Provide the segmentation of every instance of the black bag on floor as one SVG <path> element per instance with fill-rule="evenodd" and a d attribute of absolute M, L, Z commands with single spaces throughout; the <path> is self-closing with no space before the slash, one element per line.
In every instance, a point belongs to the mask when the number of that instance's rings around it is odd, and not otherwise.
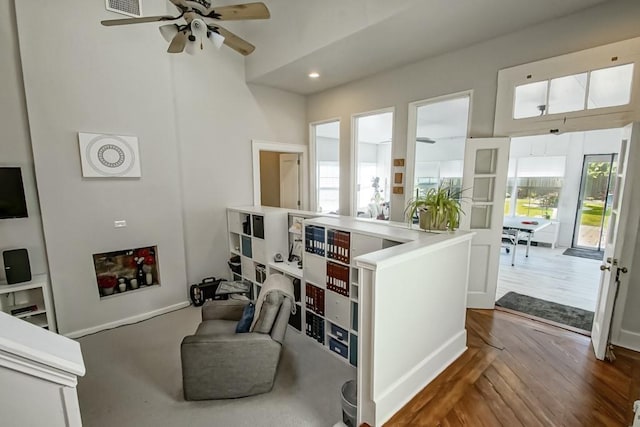
<path fill-rule="evenodd" d="M 192 302 L 194 306 L 202 306 L 205 301 L 209 300 L 220 299 L 224 298 L 221 296 L 216 296 L 215 293 L 222 279 L 217 279 L 214 277 L 209 277 L 204 279 L 198 284 L 191 285 L 190 290 L 190 297 Z"/>

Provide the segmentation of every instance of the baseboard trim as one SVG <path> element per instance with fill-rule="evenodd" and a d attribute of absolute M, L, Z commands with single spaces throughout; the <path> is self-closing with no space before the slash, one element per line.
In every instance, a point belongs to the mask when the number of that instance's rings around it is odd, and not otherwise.
<path fill-rule="evenodd" d="M 160 315 L 184 308 L 191 304 L 187 300 L 179 303 L 133 316 L 119 320 L 99 325 L 92 327 L 62 334 L 65 336 L 73 339 L 121 326 L 136 323 Z"/>
<path fill-rule="evenodd" d="M 625 348 L 633 351 L 640 352 L 640 333 L 629 331 L 622 328 L 616 340 L 612 343 L 617 346 Z"/>
<path fill-rule="evenodd" d="M 376 425 L 381 425 L 388 421 L 391 417 L 405 405 L 419 392 L 430 383 L 465 352 L 467 350 L 466 341 L 466 329 L 463 329 L 437 349 L 428 355 L 418 364 L 381 394 L 377 399 L 375 398 Z"/>

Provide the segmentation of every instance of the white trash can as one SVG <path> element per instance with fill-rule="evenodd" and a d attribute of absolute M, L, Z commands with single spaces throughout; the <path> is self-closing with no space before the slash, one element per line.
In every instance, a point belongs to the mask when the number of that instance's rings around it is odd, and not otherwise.
<path fill-rule="evenodd" d="M 356 380 L 351 380 L 344 383 L 341 390 L 342 412 L 343 423 L 349 427 L 356 427 L 357 409 L 357 384 Z"/>

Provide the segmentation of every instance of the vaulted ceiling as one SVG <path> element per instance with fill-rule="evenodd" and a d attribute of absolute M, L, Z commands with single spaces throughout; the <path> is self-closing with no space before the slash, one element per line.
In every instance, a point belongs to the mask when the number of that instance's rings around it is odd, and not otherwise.
<path fill-rule="evenodd" d="M 246 78 L 248 82 L 258 83 L 303 94 L 311 94 L 380 72 L 465 47 L 533 25 L 564 16 L 609 0 L 393 0 L 293 0 L 264 0 L 271 12 L 271 20 L 265 21 L 226 23 L 227 27 L 251 41 L 258 49 L 246 59 Z M 310 71 L 320 72 L 320 78 L 313 80 L 308 77 Z M 216 5 L 234 4 L 238 1 L 214 1 Z"/>

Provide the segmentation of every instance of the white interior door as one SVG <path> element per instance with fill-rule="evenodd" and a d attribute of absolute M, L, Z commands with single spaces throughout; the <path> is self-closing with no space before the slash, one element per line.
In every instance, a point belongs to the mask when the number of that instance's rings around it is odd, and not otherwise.
<path fill-rule="evenodd" d="M 279 158 L 280 170 L 280 208 L 296 209 L 300 209 L 299 200 L 300 202 L 299 191 L 299 169 L 298 154 L 280 154 Z"/>
<path fill-rule="evenodd" d="M 632 187 L 640 159 L 639 139 L 640 123 L 635 124 L 624 127 L 615 181 L 609 226 L 604 253 L 597 305 L 594 317 L 591 337 L 596 357 L 602 360 L 606 355 L 616 294 L 619 285 L 619 281 L 629 277 L 637 235 L 637 228 L 640 206 L 638 199 L 638 190 Z"/>
<path fill-rule="evenodd" d="M 467 302 L 467 307 L 490 309 L 494 307 L 498 273 L 502 231 L 510 142 L 510 138 L 471 138 L 466 141 L 464 162 L 462 207 L 465 214 L 461 221 L 461 229 L 476 232 L 471 245 L 470 268 Z"/>

